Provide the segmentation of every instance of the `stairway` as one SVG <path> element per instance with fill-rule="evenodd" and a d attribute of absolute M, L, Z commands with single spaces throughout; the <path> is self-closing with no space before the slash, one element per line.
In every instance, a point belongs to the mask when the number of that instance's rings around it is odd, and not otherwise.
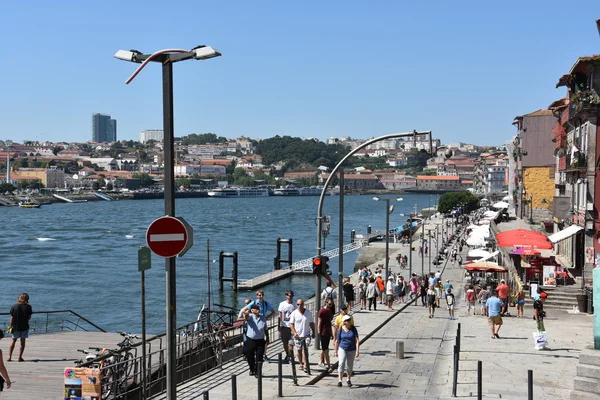
<path fill-rule="evenodd" d="M 595 350 L 591 348 L 582 349 L 579 359 L 579 364 L 577 367 L 577 375 L 574 380 L 574 389 L 571 393 L 570 400 L 596 400 L 600 398 L 600 350 Z"/>
<path fill-rule="evenodd" d="M 573 307 L 578 305 L 576 296 L 582 294 L 582 290 L 579 286 L 569 285 L 564 286 L 560 285 L 555 287 L 543 287 L 544 291 L 548 294 L 548 296 L 544 304 L 544 309 L 553 310 L 564 310 L 568 311 L 573 309 Z"/>

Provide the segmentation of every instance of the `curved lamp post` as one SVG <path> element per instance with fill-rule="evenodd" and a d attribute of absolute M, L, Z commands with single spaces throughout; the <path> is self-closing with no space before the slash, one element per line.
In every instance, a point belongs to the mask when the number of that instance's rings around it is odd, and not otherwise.
<path fill-rule="evenodd" d="M 333 178 L 343 164 L 349 158 L 360 150 L 374 143 L 388 139 L 406 137 L 412 137 L 416 140 L 416 135 L 429 135 L 429 149 L 432 150 L 432 140 L 431 131 L 418 132 L 415 130 L 411 132 L 391 134 L 386 135 L 369 140 L 350 151 L 347 155 L 343 157 L 333 169 L 330 174 L 324 185 L 319 199 L 317 213 L 317 256 L 320 256 L 322 252 L 322 241 L 321 234 L 323 215 L 322 213 L 323 205 L 327 190 Z M 321 300 L 320 296 L 321 290 L 321 276 L 316 274 L 315 285 L 315 309 L 320 311 L 321 305 Z M 317 336 L 313 346 L 319 351 L 320 347 L 319 335 L 317 331 Z"/>
<path fill-rule="evenodd" d="M 143 54 L 136 50 L 118 50 L 114 57 L 121 60 L 141 64 L 131 76 L 127 79 L 126 84 L 130 83 L 145 66 L 152 61 L 162 63 L 163 116 L 164 139 L 164 187 L 165 215 L 175 217 L 175 201 L 174 196 L 175 188 L 174 165 L 174 133 L 173 110 L 173 63 L 190 59 L 203 60 L 215 57 L 221 56 L 220 52 L 209 46 L 197 46 L 191 50 L 175 49 L 164 49 L 151 54 Z M 176 330 L 176 262 L 175 257 L 165 258 L 166 284 L 166 298 L 167 308 L 166 312 L 167 364 L 166 388 L 167 400 L 176 400 L 177 371 L 176 367 L 177 353 L 175 328 Z"/>
<path fill-rule="evenodd" d="M 390 206 L 390 198 L 373 197 L 373 200 L 378 201 L 385 201 L 386 205 L 386 233 L 385 237 L 386 241 L 385 250 L 385 254 L 386 260 L 385 258 L 386 283 L 390 275 L 389 270 L 389 233 L 390 229 L 389 224 L 389 218 L 394 209 L 394 205 Z M 396 201 L 402 201 L 404 198 L 396 198 Z"/>

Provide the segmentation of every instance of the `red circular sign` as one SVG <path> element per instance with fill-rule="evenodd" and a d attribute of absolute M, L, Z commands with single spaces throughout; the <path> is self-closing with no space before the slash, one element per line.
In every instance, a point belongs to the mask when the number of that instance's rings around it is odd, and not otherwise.
<path fill-rule="evenodd" d="M 182 221 L 174 217 L 168 216 L 164 216 L 153 221 L 148 228 L 146 234 L 146 239 L 148 247 L 157 255 L 166 258 L 175 257 L 185 248 L 188 242 L 188 233 L 186 227 Z"/>

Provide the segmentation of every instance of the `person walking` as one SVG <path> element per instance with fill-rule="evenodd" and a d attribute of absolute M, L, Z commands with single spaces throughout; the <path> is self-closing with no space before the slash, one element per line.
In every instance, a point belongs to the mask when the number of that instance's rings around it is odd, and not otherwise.
<path fill-rule="evenodd" d="M 255 304 L 259 306 L 260 314 L 264 316 L 267 321 L 276 313 L 275 309 L 264 299 L 264 291 L 260 288 L 256 293 L 257 299 L 251 302 L 246 308 L 250 311 L 251 307 Z M 264 361 L 268 361 L 267 352 L 267 348 L 270 341 L 269 338 L 268 326 L 265 332 L 265 343 L 263 355 L 264 357 Z"/>
<path fill-rule="evenodd" d="M 354 304 L 355 298 L 355 291 L 354 286 L 351 282 L 349 277 L 345 277 L 343 285 L 342 288 L 346 304 L 351 311 L 352 309 Z"/>
<path fill-rule="evenodd" d="M 329 345 L 333 335 L 332 328 L 332 324 L 333 314 L 331 310 L 331 306 L 325 303 L 319 312 L 318 311 L 317 328 L 320 336 L 321 350 L 319 362 L 319 367 L 324 368 L 326 363 L 327 369 L 331 367 L 329 351 Z M 326 302 L 333 302 L 331 299 Z"/>
<path fill-rule="evenodd" d="M 535 322 L 536 320 L 536 327 L 538 332 L 545 332 L 545 328 L 543 320 L 546 314 L 543 308 L 544 303 L 547 298 L 547 294 L 543 291 L 535 301 L 534 301 L 533 305 L 534 313 L 533 311 L 534 317 Z"/>
<path fill-rule="evenodd" d="M 20 348 L 18 362 L 24 362 L 23 355 L 26 345 L 26 339 L 28 338 L 29 328 L 29 324 L 32 314 L 32 308 L 29 304 L 29 295 L 26 293 L 22 293 L 19 297 L 16 304 L 13 305 L 10 310 L 10 320 L 9 324 L 12 328 L 12 341 L 9 346 L 9 356 L 7 361 L 12 361 L 12 355 L 18 338 L 20 341 Z"/>
<path fill-rule="evenodd" d="M 471 310 L 473 311 L 473 315 L 476 315 L 475 310 L 475 303 L 476 295 L 473 284 L 470 284 L 466 292 L 465 293 L 466 300 L 468 305 L 467 308 L 467 315 L 471 315 Z"/>
<path fill-rule="evenodd" d="M 395 290 L 397 299 L 397 303 L 400 304 L 405 302 L 404 300 L 406 289 L 406 282 L 404 281 L 404 277 L 400 275 L 397 280 Z"/>
<path fill-rule="evenodd" d="M 289 363 L 290 354 L 293 358 L 293 347 L 291 341 L 292 337 L 289 323 L 291 315 L 296 308 L 294 301 L 294 292 L 288 289 L 285 293 L 286 299 L 280 303 L 278 308 L 279 316 L 279 327 L 280 335 L 285 355 L 284 363 Z"/>
<path fill-rule="evenodd" d="M 427 298 L 428 286 L 427 281 L 424 277 L 421 281 L 420 286 L 420 294 L 422 306 L 425 307 L 427 306 Z"/>
<path fill-rule="evenodd" d="M 326 303 L 328 299 L 333 299 L 334 303 L 337 298 L 337 291 L 336 289 L 332 287 L 332 283 L 328 281 L 327 280 L 326 287 L 323 291 L 322 290 L 321 297 L 322 303 Z"/>
<path fill-rule="evenodd" d="M 426 298 L 427 296 L 427 305 L 429 314 L 429 318 L 434 318 L 435 308 L 437 307 L 436 294 L 435 290 L 433 285 L 430 285 L 429 288 L 426 293 L 427 293 Z"/>
<path fill-rule="evenodd" d="M 265 316 L 260 314 L 260 306 L 257 304 L 252 304 L 249 309 L 247 308 L 243 310 L 246 317 L 247 327 L 247 333 L 246 357 L 249 367 L 249 374 L 252 376 L 258 377 L 261 371 L 260 365 L 264 354 L 267 325 Z"/>
<path fill-rule="evenodd" d="M 498 297 L 497 290 L 493 290 L 491 298 L 487 299 L 486 306 L 489 314 L 488 320 L 491 330 L 492 334 L 491 339 L 499 339 L 500 337 L 498 333 L 503 323 L 501 312 L 502 311 L 503 303 Z"/>
<path fill-rule="evenodd" d="M 378 290 L 378 294 L 380 295 L 379 302 L 381 304 L 383 304 L 384 299 L 386 290 L 385 283 L 381 275 L 379 275 L 376 280 L 375 282 L 377 286 Z"/>
<path fill-rule="evenodd" d="M 362 310 L 367 308 L 366 285 L 367 287 L 366 279 L 365 277 L 364 281 L 359 282 L 359 293 L 361 309 Z"/>
<path fill-rule="evenodd" d="M 369 280 L 369 284 L 367 286 L 366 292 L 366 296 L 368 300 L 368 308 L 370 312 L 371 310 L 372 306 L 374 311 L 376 311 L 377 303 L 378 292 L 379 290 L 374 278 L 370 276 Z"/>
<path fill-rule="evenodd" d="M 483 287 L 479 294 L 480 310 L 481 315 L 484 316 L 488 316 L 488 312 L 486 304 L 490 296 L 490 293 L 486 286 L 483 286 Z"/>
<path fill-rule="evenodd" d="M 1 376 L 4 380 L 6 384 L 7 388 L 10 388 L 12 383 L 9 376 L 3 360 L 2 350 L 0 350 L 0 374 Z M 4 338 L 4 333 L 1 329 L 0 332 L 0 339 Z"/>
<path fill-rule="evenodd" d="M 304 357 L 302 344 L 310 338 L 314 336 L 315 330 L 315 326 L 312 314 L 309 310 L 305 308 L 303 299 L 298 299 L 296 303 L 297 309 L 292 314 L 290 318 L 290 326 L 291 332 L 295 340 L 295 345 L 297 348 L 297 353 L 299 365 L 299 368 L 304 371 L 306 367 L 306 361 Z M 306 343 L 307 347 L 310 344 Z"/>
<path fill-rule="evenodd" d="M 240 310 L 237 317 L 237 321 L 243 321 L 242 324 L 242 333 L 241 331 L 242 339 L 242 345 L 243 343 L 242 350 L 244 360 L 246 360 L 246 356 L 247 336 L 247 329 L 246 316 L 245 311 L 247 306 L 252 302 L 252 298 L 246 298 L 244 307 Z"/>
<path fill-rule="evenodd" d="M 414 273 L 413 273 L 410 281 L 411 299 L 412 300 L 414 300 L 415 307 L 418 303 L 419 291 L 419 285 L 417 277 L 418 276 Z"/>
<path fill-rule="evenodd" d="M 508 303 L 509 299 L 508 298 L 510 289 L 508 285 L 506 283 L 504 279 L 501 279 L 500 283 L 501 284 L 496 287 L 496 290 L 498 294 L 498 298 L 502 301 L 503 306 L 502 307 L 501 316 L 504 316 L 505 312 L 506 314 L 508 310 Z"/>
<path fill-rule="evenodd" d="M 388 310 L 393 310 L 394 294 L 395 287 L 394 282 L 394 278 L 390 275 L 386 284 L 386 299 Z"/>
<path fill-rule="evenodd" d="M 525 295 L 525 294 L 522 288 L 517 292 L 516 296 L 517 300 L 516 306 L 517 310 L 517 318 L 523 318 L 524 313 Z"/>
<path fill-rule="evenodd" d="M 335 319 L 333 323 L 333 335 L 334 345 L 336 340 L 338 330 L 342 327 L 343 323 L 343 319 L 347 314 L 351 317 L 350 321 L 350 325 L 354 326 L 354 320 L 353 318 L 348 312 L 347 306 L 344 305 L 340 310 L 339 314 Z"/>
<path fill-rule="evenodd" d="M 343 317 L 343 326 L 337 331 L 337 335 L 335 343 L 335 355 L 339 357 L 338 366 L 338 387 L 342 387 L 342 378 L 345 369 L 346 371 L 347 380 L 346 382 L 348 387 L 352 386 L 351 378 L 353 371 L 353 367 L 354 359 L 359 357 L 359 350 L 360 344 L 358 331 L 354 326 L 350 324 L 351 316 L 347 315 Z"/>
<path fill-rule="evenodd" d="M 447 288 L 445 298 L 449 314 L 449 319 L 451 320 L 455 320 L 454 313 L 455 297 L 453 293 L 451 288 Z"/>

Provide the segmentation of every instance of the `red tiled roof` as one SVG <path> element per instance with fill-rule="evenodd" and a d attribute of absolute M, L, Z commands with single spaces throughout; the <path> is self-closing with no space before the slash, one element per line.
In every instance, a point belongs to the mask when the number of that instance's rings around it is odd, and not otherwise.
<path fill-rule="evenodd" d="M 458 176 L 417 176 L 417 180 L 443 180 L 447 181 L 452 180 L 458 180 L 461 178 Z"/>
<path fill-rule="evenodd" d="M 532 116 L 537 116 L 552 115 L 552 111 L 547 109 L 540 109 L 535 111 L 524 115 L 525 116 L 531 117 Z"/>

